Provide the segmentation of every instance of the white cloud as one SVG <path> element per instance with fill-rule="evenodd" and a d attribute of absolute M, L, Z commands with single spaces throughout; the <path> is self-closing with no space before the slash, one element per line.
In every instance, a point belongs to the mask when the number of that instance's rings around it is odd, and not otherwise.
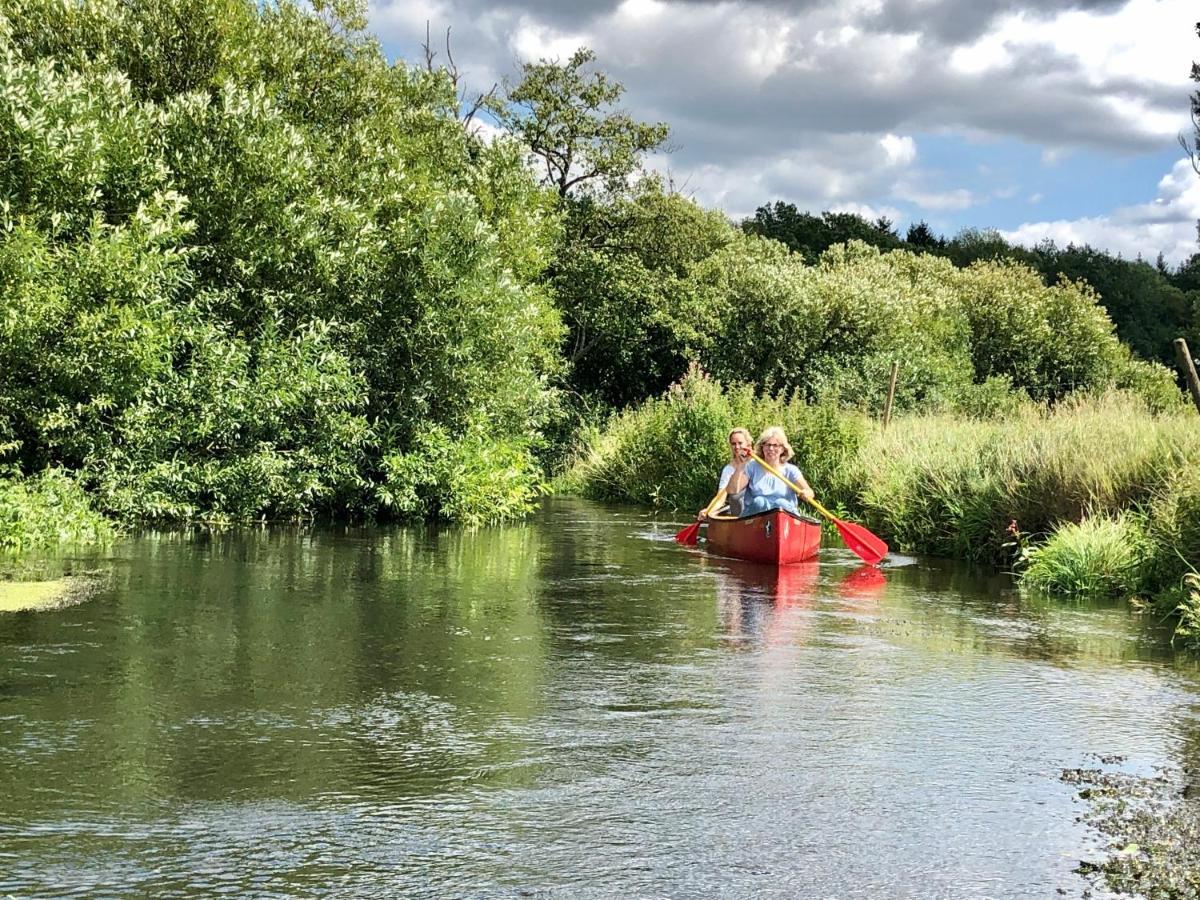
<path fill-rule="evenodd" d="M 903 200 L 910 202 L 923 209 L 930 210 L 963 210 L 974 204 L 975 200 L 970 191 L 962 188 L 944 191 L 926 191 L 904 184 L 899 184 L 894 190 L 894 195 Z"/>
<path fill-rule="evenodd" d="M 1162 245 L 1195 248 L 1194 218 L 1184 194 L 1090 218 L 1057 217 L 1062 194 L 1046 199 L 1014 170 L 1003 148 L 1021 145 L 1041 154 L 1043 165 L 1065 164 L 1078 155 L 1162 153 L 1189 124 L 1187 117 L 1188 70 L 1200 53 L 1194 30 L 1196 0 L 602 0 L 371 0 L 371 22 L 387 46 L 410 56 L 424 37 L 427 18 L 436 34 L 453 25 L 454 49 L 468 91 L 485 90 L 527 60 L 567 57 L 582 44 L 597 51 L 599 68 L 628 87 L 622 105 L 637 118 L 670 123 L 675 154 L 652 161 L 652 168 L 670 172 L 702 202 L 741 217 L 768 200 L 784 199 L 804 209 L 888 208 L 887 203 L 935 213 L 951 228 L 973 223 L 953 214 L 985 207 L 1011 186 L 1045 210 L 1046 222 L 1024 224 L 1009 234 L 1045 233 L 1150 256 Z M 959 159 L 947 159 L 935 136 L 969 143 Z M 1148 213 L 1165 204 L 1175 218 L 1155 221 Z M 990 161 L 992 176 L 979 177 Z"/>
<path fill-rule="evenodd" d="M 879 141 L 884 151 L 886 165 L 890 166 L 909 165 L 916 159 L 916 144 L 912 137 L 906 136 L 899 136 L 889 133 L 883 136 Z"/>
<path fill-rule="evenodd" d="M 1120 207 L 1108 215 L 1022 224 L 1017 229 L 1001 232 L 1008 241 L 1031 246 L 1048 237 L 1061 246 L 1069 244 L 1086 244 L 1131 258 L 1139 254 L 1152 259 L 1161 252 L 1169 263 L 1176 264 L 1185 260 L 1198 250 L 1196 225 L 1200 217 L 1200 180 L 1187 159 L 1179 160 L 1158 184 L 1158 197 L 1149 203 Z"/>
<path fill-rule="evenodd" d="M 536 61 L 542 59 L 551 59 L 566 60 L 579 48 L 589 44 L 588 35 L 581 33 L 566 33 L 540 23 L 529 17 L 523 15 L 508 41 L 510 46 L 522 61 Z"/>

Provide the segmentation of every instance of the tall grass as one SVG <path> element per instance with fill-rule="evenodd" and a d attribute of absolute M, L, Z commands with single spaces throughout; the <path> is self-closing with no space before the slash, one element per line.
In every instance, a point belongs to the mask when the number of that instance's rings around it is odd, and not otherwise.
<path fill-rule="evenodd" d="M 728 460 L 726 438 L 732 427 L 743 426 L 756 435 L 768 425 L 781 424 L 788 434 L 795 454 L 793 460 L 815 486 L 836 483 L 838 472 L 854 457 L 869 426 L 864 416 L 839 412 L 831 406 L 811 406 L 796 398 L 760 396 L 744 385 L 727 389 L 695 369 L 663 395 L 616 417 L 603 429 L 588 429 L 581 437 L 572 464 L 556 484 L 558 490 L 594 498 L 646 503 L 672 509 L 697 509 L 714 495 L 718 473 Z"/>
<path fill-rule="evenodd" d="M 1177 471 L 1200 463 L 1196 421 L 1187 417 L 1155 417 L 1139 399 L 1121 393 L 1063 403 L 1052 409 L 1028 405 L 1015 415 L 992 421 L 967 421 L 947 416 L 918 416 L 899 420 L 887 431 L 875 430 L 859 451 L 852 476 L 861 486 L 856 503 L 869 523 L 888 534 L 902 549 L 998 563 L 1005 560 L 1011 525 L 1040 540 L 1063 524 L 1080 522 L 1086 517 L 1148 506 Z"/>
<path fill-rule="evenodd" d="M 1134 516 L 1118 515 L 1114 517 L 1100 516 L 1064 525 L 1051 536 L 1047 542 L 1031 552 L 1028 566 L 1022 574 L 1022 585 L 1050 594 L 1073 596 L 1104 596 L 1127 597 L 1136 593 L 1141 586 L 1143 566 L 1148 553 L 1143 529 Z"/>

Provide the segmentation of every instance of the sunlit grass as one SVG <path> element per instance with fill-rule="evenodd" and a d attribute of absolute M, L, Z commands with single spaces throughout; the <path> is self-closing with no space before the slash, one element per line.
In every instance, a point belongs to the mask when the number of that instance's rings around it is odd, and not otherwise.
<path fill-rule="evenodd" d="M 1079 523 L 1069 523 L 1057 530 L 1046 543 L 1031 552 L 1028 566 L 1021 575 L 1021 586 L 1048 593 L 1069 596 L 1104 596 L 1127 597 L 1137 592 L 1147 554 L 1147 546 L 1142 528 L 1136 520 L 1127 516 L 1088 518 Z"/>

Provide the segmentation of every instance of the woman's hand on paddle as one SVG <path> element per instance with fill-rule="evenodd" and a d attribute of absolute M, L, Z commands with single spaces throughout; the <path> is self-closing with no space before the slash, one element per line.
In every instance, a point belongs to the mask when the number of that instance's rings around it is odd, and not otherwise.
<path fill-rule="evenodd" d="M 807 501 L 811 501 L 815 499 L 815 493 L 811 487 L 805 484 L 800 491 L 800 496 Z"/>

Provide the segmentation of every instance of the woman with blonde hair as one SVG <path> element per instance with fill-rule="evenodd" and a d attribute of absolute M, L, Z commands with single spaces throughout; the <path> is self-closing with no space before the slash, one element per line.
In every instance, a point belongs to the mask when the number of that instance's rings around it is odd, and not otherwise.
<path fill-rule="evenodd" d="M 731 478 L 729 490 L 744 490 L 742 515 L 750 515 L 775 508 L 797 513 L 798 495 L 787 483 L 770 472 L 767 468 L 752 460 L 736 478 Z M 788 461 L 792 455 L 792 449 L 783 429 L 777 425 L 765 429 L 760 436 L 755 448 L 759 457 L 783 475 L 790 482 L 800 488 L 801 495 L 807 500 L 814 498 L 814 493 L 799 468 Z"/>
<path fill-rule="evenodd" d="M 735 516 L 741 515 L 742 505 L 742 493 L 745 483 L 742 473 L 749 463 L 753 440 L 749 430 L 737 426 L 729 432 L 728 439 L 731 457 L 730 463 L 726 464 L 719 477 L 718 490 L 726 490 L 727 514 Z M 697 518 L 703 520 L 706 516 L 706 508 L 699 510 Z M 735 479 L 738 485 L 735 491 L 733 486 Z"/>

